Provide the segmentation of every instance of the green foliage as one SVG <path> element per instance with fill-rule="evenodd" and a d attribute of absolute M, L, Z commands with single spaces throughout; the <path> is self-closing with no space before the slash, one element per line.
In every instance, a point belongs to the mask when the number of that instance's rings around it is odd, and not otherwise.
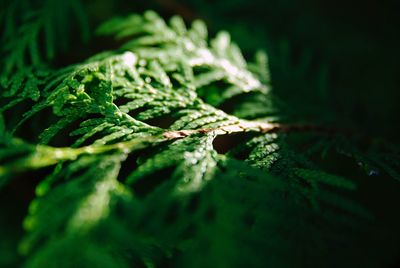
<path fill-rule="evenodd" d="M 88 27 L 87 23 L 81 2 L 76 0 L 66 1 L 61 1 L 50 0 L 42 1 L 24 0 L 8 1 L 2 0 L 0 3 L 4 8 L 0 14 L 0 18 L 2 35 L 0 37 L 3 44 L 0 51 L 3 58 L 2 75 L 10 75 L 17 69 L 23 69 L 30 66 L 38 66 L 42 65 L 55 56 L 57 50 L 65 50 L 69 35 L 68 33 L 73 25 L 72 23 L 66 23 L 71 17 L 78 21 L 84 39 L 88 40 Z M 43 34 L 45 43 L 44 50 L 39 46 L 41 33 Z"/>
<path fill-rule="evenodd" d="M 291 127 L 275 121 L 287 114 L 271 106 L 275 99 L 271 90 L 267 54 L 258 52 L 254 63 L 247 63 L 238 46 L 231 41 L 228 33 L 220 32 L 209 42 L 205 23 L 195 20 L 189 29 L 180 17 L 175 16 L 167 23 L 154 12 L 110 20 L 98 28 L 98 35 L 113 36 L 124 43 L 120 49 L 101 53 L 83 62 L 56 70 L 37 66 L 40 60 L 36 56 L 37 33 L 50 22 L 40 22 L 30 39 L 24 43 L 7 34 L 2 37 L 10 43 L 17 42 L 16 54 L 7 52 L 1 95 L 2 103 L 0 113 L 18 111 L 17 119 L 0 121 L 1 144 L 0 151 L 0 186 L 4 187 L 19 173 L 52 166 L 54 170 L 39 182 L 23 224 L 26 232 L 18 247 L 25 267 L 162 267 L 166 266 L 199 267 L 255 267 L 332 266 L 343 264 L 349 249 L 338 248 L 343 242 L 353 247 L 354 257 L 363 254 L 364 233 L 373 218 L 370 212 L 351 198 L 357 187 L 355 181 L 324 171 L 315 159 L 332 147 L 364 166 L 371 162 L 381 167 L 390 175 L 398 178 L 397 152 L 379 147 L 368 153 L 361 152 L 352 140 L 339 135 L 329 135 L 319 127 Z M 18 137 L 29 124 L 41 119 L 44 113 L 47 118 L 37 125 L 29 142 Z M 56 50 L 51 37 L 53 30 L 45 29 L 47 58 L 52 58 Z M 292 130 L 308 131 L 313 141 L 305 150 L 298 150 L 293 144 L 303 144 L 302 134 Z M 243 133 L 245 141 L 229 146 L 220 141 L 236 133 Z M 346 259 L 348 266 L 367 264 L 370 260 L 366 257 Z M 26 67 L 22 54 L 30 46 L 30 64 Z M 228 148 L 219 150 L 219 142 Z M 164 121 L 172 121 L 167 127 Z"/>

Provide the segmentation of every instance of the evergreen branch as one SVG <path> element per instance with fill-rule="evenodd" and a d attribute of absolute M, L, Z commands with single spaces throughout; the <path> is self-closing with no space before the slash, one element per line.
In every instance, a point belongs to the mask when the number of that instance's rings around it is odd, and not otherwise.
<path fill-rule="evenodd" d="M 271 113 L 272 93 L 266 53 L 257 53 L 256 63 L 248 63 L 237 45 L 232 42 L 228 33 L 222 32 L 210 41 L 204 22 L 196 21 L 188 28 L 181 17 L 173 17 L 168 23 L 151 10 L 142 16 L 136 15 L 111 20 L 100 27 L 98 33 L 123 38 L 126 42 L 120 50 L 101 53 L 81 63 L 48 73 L 38 72 L 34 66 L 14 72 L 12 78 L 2 82 L 1 101 L 6 104 L 0 108 L 0 188 L 10 181 L 16 173 L 55 165 L 54 171 L 40 181 L 24 222 L 26 233 L 19 246 L 27 267 L 44 267 L 59 263 L 72 267 L 129 267 L 133 265 L 141 267 L 181 266 L 188 267 L 294 267 L 310 259 L 315 266 L 325 266 L 328 257 L 336 259 L 339 246 L 350 241 L 341 241 L 341 235 L 353 236 L 373 216 L 351 198 L 351 191 L 358 190 L 354 180 L 323 171 L 314 161 L 318 154 L 334 153 L 333 148 L 359 162 L 364 167 L 378 165 L 394 177 L 399 177 L 397 158 L 372 152 L 362 153 L 350 140 L 355 135 L 345 130 L 310 124 L 285 124 L 278 120 L 264 122 L 260 119 L 286 115 L 284 110 Z M 229 143 L 231 133 L 252 133 L 234 141 L 224 150 L 217 150 L 220 141 L 215 138 L 222 135 L 224 143 Z M 26 124 L 36 125 L 29 144 L 16 137 L 27 128 Z M 19 103 L 21 108 L 12 120 L 2 115 L 13 111 Z M 229 106 L 239 106 L 239 111 L 227 112 Z M 292 252 L 298 252 L 299 257 L 286 258 Z M 299 249 L 293 241 L 303 241 Z M 296 135 L 304 131 L 308 135 Z M 348 257 L 347 249 L 342 253 Z"/>
<path fill-rule="evenodd" d="M 0 176 L 6 174 L 25 171 L 25 170 L 41 168 L 54 165 L 64 161 L 72 161 L 83 155 L 98 155 L 114 151 L 119 151 L 128 154 L 145 148 L 151 146 L 155 146 L 164 142 L 188 137 L 194 135 L 204 135 L 211 134 L 215 136 L 227 135 L 235 133 L 246 132 L 272 133 L 283 132 L 289 133 L 293 131 L 297 132 L 300 131 L 313 132 L 325 134 L 332 134 L 333 130 L 329 128 L 324 128 L 319 126 L 305 125 L 285 125 L 274 123 L 259 122 L 243 120 L 237 124 L 223 126 L 215 128 L 203 128 L 191 130 L 178 130 L 166 131 L 161 134 L 153 136 L 148 136 L 137 138 L 131 140 L 104 145 L 98 145 L 96 144 L 77 148 L 61 147 L 55 147 L 44 145 L 34 145 L 25 144 L 21 141 L 15 140 L 10 147 L 19 147 L 24 146 L 28 150 L 34 152 L 28 156 L 12 163 L 8 163 L 5 167 L 0 166 Z"/>
<path fill-rule="evenodd" d="M 285 133 L 302 132 L 308 132 L 327 135 L 333 136 L 338 135 L 344 135 L 350 137 L 355 134 L 349 131 L 350 130 L 339 129 L 327 126 L 323 126 L 308 124 L 287 124 L 273 123 L 253 121 L 249 121 L 241 120 L 239 123 L 230 125 L 223 126 L 216 128 L 205 128 L 193 130 L 184 130 L 170 131 L 163 133 L 164 137 L 171 139 L 187 137 L 187 136 L 195 134 L 215 133 L 217 135 L 223 135 L 227 134 L 245 132 L 254 131 L 262 133 L 272 133 L 281 132 Z"/>
<path fill-rule="evenodd" d="M 47 166 L 51 166 L 64 161 L 72 161 L 83 155 L 98 155 L 113 151 L 118 151 L 126 154 L 138 150 L 145 148 L 151 145 L 153 146 L 163 141 L 160 137 L 146 137 L 108 145 L 101 145 L 99 146 L 95 145 L 76 148 L 62 147 L 54 147 L 43 145 L 31 145 L 20 142 L 15 142 L 9 147 L 25 147 L 27 151 L 31 152 L 29 155 L 4 166 L 0 166 L 0 176 L 12 173 L 26 171 L 26 170 L 42 168 Z"/>
<path fill-rule="evenodd" d="M 36 68 L 42 68 L 48 64 L 54 57 L 58 51 L 65 50 L 68 42 L 70 28 L 75 20 L 79 26 L 83 40 L 88 41 L 88 23 L 84 15 L 82 3 L 78 0 L 73 0 L 62 2 L 52 0 L 40 1 L 36 4 L 31 1 L 19 0 L 4 3 L 6 12 L 2 15 L 4 20 L 0 28 L 2 32 L 0 39 L 4 44 L 0 49 L 1 56 L 4 58 L 4 63 L 0 70 L 0 77 L 6 79 L 16 71 L 23 71 L 33 66 Z M 43 47 L 39 46 L 44 43 Z"/>

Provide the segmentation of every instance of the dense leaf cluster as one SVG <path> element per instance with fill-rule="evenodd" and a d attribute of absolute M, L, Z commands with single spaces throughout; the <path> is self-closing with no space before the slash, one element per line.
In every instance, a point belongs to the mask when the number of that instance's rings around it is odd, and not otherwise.
<path fill-rule="evenodd" d="M 0 186 L 5 187 L 18 173 L 49 167 L 53 168 L 38 184 L 23 225 L 26 232 L 19 244 L 19 251 L 26 267 L 244 267 L 279 267 L 355 265 L 372 264 L 365 254 L 370 249 L 362 247 L 374 215 L 352 199 L 352 194 L 357 188 L 356 181 L 324 171 L 318 160 L 326 154 L 341 154 L 359 164 L 370 175 L 382 170 L 399 180 L 398 151 L 378 141 L 369 152 L 357 147 L 356 138 L 318 126 L 294 126 L 278 120 L 286 114 L 272 106 L 274 99 L 265 53 L 258 52 L 253 63 L 246 61 L 237 45 L 231 41 L 228 33 L 221 32 L 209 42 L 205 23 L 195 20 L 189 29 L 180 17 L 175 16 L 167 23 L 153 11 L 144 14 L 112 19 L 99 27 L 96 34 L 115 37 L 122 45 L 121 49 L 100 53 L 81 63 L 54 70 L 37 64 L 36 36 L 23 43 L 18 35 L 4 34 L 3 39 L 18 45 L 12 49 L 4 46 L 5 64 L 2 70 L 0 139 Z M 57 45 L 48 44 L 46 57 L 51 58 Z M 52 30 L 45 28 L 45 39 L 51 42 Z M 50 24 L 43 21 L 32 35 L 42 30 Z M 24 137 L 23 130 L 36 126 L 28 138 Z M 24 61 L 25 50 L 30 51 L 29 64 Z M 298 149 L 292 144 L 307 144 L 306 149 Z M 10 20 L 6 15 L 1 20 Z"/>

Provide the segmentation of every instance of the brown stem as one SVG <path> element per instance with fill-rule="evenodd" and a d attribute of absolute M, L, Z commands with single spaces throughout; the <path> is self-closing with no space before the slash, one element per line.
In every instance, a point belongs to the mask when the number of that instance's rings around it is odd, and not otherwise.
<path fill-rule="evenodd" d="M 263 133 L 274 132 L 313 132 L 330 135 L 343 134 L 350 135 L 351 133 L 345 130 L 340 130 L 328 127 L 321 126 L 315 125 L 289 125 L 274 123 L 243 121 L 236 124 L 224 126 L 216 128 L 210 128 L 191 130 L 186 130 L 168 131 L 163 133 L 163 135 L 166 139 L 170 140 L 182 138 L 195 134 L 204 134 L 208 133 L 213 132 L 217 135 L 222 135 L 241 132 L 245 132 L 254 131 Z"/>

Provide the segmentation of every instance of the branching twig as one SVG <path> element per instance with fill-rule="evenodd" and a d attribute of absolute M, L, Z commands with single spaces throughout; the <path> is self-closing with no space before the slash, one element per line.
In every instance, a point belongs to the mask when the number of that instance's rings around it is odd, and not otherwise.
<path fill-rule="evenodd" d="M 75 148 L 63 147 L 65 148 L 46 146 L 48 145 L 28 145 L 32 147 L 32 154 L 23 160 L 15 162 L 6 166 L 0 166 L 0 176 L 12 172 L 20 172 L 29 169 L 36 169 L 57 164 L 57 162 L 74 160 L 81 155 L 88 154 L 101 154 L 112 151 L 121 151 L 127 154 L 139 150 L 168 141 L 175 140 L 198 134 L 214 133 L 216 135 L 225 135 L 234 133 L 249 132 L 258 132 L 262 133 L 275 132 L 313 132 L 331 135 L 344 133 L 346 132 L 327 127 L 312 125 L 287 125 L 283 124 L 251 121 L 242 121 L 236 124 L 224 126 L 216 128 L 207 128 L 192 130 L 183 130 L 167 131 L 161 134 L 134 139 L 132 140 L 119 142 L 114 144 L 98 145 L 92 145 Z"/>
<path fill-rule="evenodd" d="M 342 134 L 350 135 L 351 133 L 346 130 L 342 130 L 324 126 L 301 124 L 286 124 L 272 123 L 252 121 L 242 121 L 236 124 L 224 126 L 217 128 L 211 128 L 192 130 L 184 130 L 170 131 L 163 133 L 163 136 L 169 140 L 187 137 L 187 136 L 195 134 L 201 134 L 213 132 L 217 135 L 222 135 L 241 132 L 247 132 L 254 131 L 263 133 L 272 132 L 314 132 L 318 133 L 331 135 Z"/>

